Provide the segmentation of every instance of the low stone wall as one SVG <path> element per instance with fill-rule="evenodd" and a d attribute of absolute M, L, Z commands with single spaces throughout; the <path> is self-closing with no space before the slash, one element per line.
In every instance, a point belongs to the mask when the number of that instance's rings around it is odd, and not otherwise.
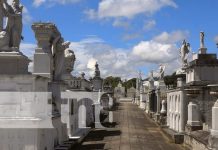
<path fill-rule="evenodd" d="M 205 131 L 196 131 L 198 132 L 194 132 L 189 134 L 184 134 L 184 144 L 186 144 L 191 147 L 192 147 L 192 150 L 212 150 L 208 147 L 208 143 L 207 140 L 208 142 L 209 133 Z"/>

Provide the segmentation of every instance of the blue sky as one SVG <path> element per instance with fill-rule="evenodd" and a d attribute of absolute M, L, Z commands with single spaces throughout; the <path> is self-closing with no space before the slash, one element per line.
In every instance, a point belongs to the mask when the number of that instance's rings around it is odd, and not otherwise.
<path fill-rule="evenodd" d="M 216 42 L 218 42 L 218 22 L 216 17 L 218 6 L 218 1 L 198 0 L 108 0 L 21 0 L 22 4 L 27 8 L 24 14 L 24 24 L 23 35 L 25 38 L 22 44 L 22 48 L 27 52 L 32 50 L 30 45 L 36 43 L 31 27 L 31 23 L 39 21 L 55 23 L 58 27 L 65 39 L 72 42 L 71 47 L 74 51 L 77 57 L 77 61 L 75 67 L 75 74 L 85 72 L 90 76 L 93 72 L 93 68 L 95 61 L 99 62 L 103 76 L 112 75 L 121 76 L 125 79 L 136 75 L 138 70 L 142 70 L 146 76 L 151 69 L 157 70 L 160 64 L 166 64 L 166 73 L 171 73 L 180 66 L 178 58 L 179 56 L 178 49 L 183 39 L 187 39 L 190 43 L 193 51 L 197 52 L 199 45 L 199 31 L 205 31 L 206 45 L 209 53 L 217 53 Z"/>

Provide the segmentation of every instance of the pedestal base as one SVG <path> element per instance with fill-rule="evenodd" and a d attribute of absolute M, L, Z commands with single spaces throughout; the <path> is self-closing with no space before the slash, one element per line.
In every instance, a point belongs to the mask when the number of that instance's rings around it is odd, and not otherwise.
<path fill-rule="evenodd" d="M 24 55 L 20 52 L 0 52 L 0 74 L 8 75 L 23 74 L 28 74 L 28 67 L 30 60 Z"/>
<path fill-rule="evenodd" d="M 199 54 L 206 54 L 207 52 L 207 48 L 200 48 L 199 50 Z"/>
<path fill-rule="evenodd" d="M 52 59 L 50 55 L 51 54 L 43 53 L 35 53 L 34 56 L 34 63 L 33 74 L 35 75 L 42 76 L 48 78 L 52 78 Z"/>
<path fill-rule="evenodd" d="M 185 130 L 186 132 L 190 132 L 200 130 L 204 129 L 203 128 L 203 126 L 201 125 L 197 125 L 199 126 L 195 125 L 197 126 L 186 125 Z"/>

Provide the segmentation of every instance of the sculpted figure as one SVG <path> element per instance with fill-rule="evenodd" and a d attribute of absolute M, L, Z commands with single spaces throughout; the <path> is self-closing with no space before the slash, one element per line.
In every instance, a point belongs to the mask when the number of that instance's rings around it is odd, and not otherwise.
<path fill-rule="evenodd" d="M 159 68 L 160 72 L 159 71 L 159 76 L 160 80 L 164 79 L 165 67 L 165 66 L 161 64 Z"/>
<path fill-rule="evenodd" d="M 100 77 L 100 72 L 98 63 L 96 61 L 95 68 L 95 77 Z"/>
<path fill-rule="evenodd" d="M 7 32 L 5 31 L 3 27 L 4 23 L 3 23 L 5 15 L 6 15 L 6 11 L 4 7 L 5 1 L 6 0 L 0 0 L 0 51 L 8 50 L 9 48 L 9 36 Z"/>
<path fill-rule="evenodd" d="M 64 62 L 64 57 L 65 59 L 64 52 L 64 51 L 67 47 L 66 43 L 64 43 L 64 39 L 60 36 L 59 36 L 55 38 L 53 42 L 52 47 L 53 62 L 54 68 L 53 70 L 54 78 L 59 80 L 60 79 L 63 72 Z"/>
<path fill-rule="evenodd" d="M 64 66 L 66 70 L 67 73 L 71 73 L 73 71 L 75 59 L 76 59 L 75 56 L 74 52 L 68 48 L 65 50 L 65 66 Z"/>
<path fill-rule="evenodd" d="M 182 63 L 182 67 L 188 66 L 187 65 L 188 62 L 187 61 L 187 56 L 190 51 L 190 44 L 188 43 L 184 40 L 182 45 L 180 49 L 180 55 Z"/>
<path fill-rule="evenodd" d="M 8 18 L 8 20 L 6 26 L 6 31 L 9 35 L 10 40 L 9 43 L 9 47 L 17 48 L 19 49 L 20 44 L 22 37 L 22 26 L 23 28 L 22 19 L 22 14 L 23 6 L 20 5 L 20 1 L 18 0 L 13 0 L 11 6 L 6 2 L 5 1 L 6 11 L 6 15 Z"/>
<path fill-rule="evenodd" d="M 55 38 L 52 45 L 52 52 L 53 58 L 54 70 L 53 68 L 54 74 L 54 78 L 59 81 L 64 73 L 68 73 L 70 74 L 73 70 L 75 60 L 75 56 L 73 51 L 69 49 L 70 42 L 64 42 L 64 39 L 60 36 L 59 36 Z"/>
<path fill-rule="evenodd" d="M 204 42 L 204 35 L 205 37 L 204 32 L 200 32 L 200 48 L 204 48 L 205 47 Z"/>

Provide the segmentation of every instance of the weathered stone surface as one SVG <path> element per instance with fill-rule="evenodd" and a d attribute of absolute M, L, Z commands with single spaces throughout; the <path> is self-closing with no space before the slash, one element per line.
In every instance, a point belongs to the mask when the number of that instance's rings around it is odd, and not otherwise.
<path fill-rule="evenodd" d="M 23 74 L 28 74 L 28 67 L 30 60 L 20 52 L 0 52 L 0 74 L 10 75 Z"/>

